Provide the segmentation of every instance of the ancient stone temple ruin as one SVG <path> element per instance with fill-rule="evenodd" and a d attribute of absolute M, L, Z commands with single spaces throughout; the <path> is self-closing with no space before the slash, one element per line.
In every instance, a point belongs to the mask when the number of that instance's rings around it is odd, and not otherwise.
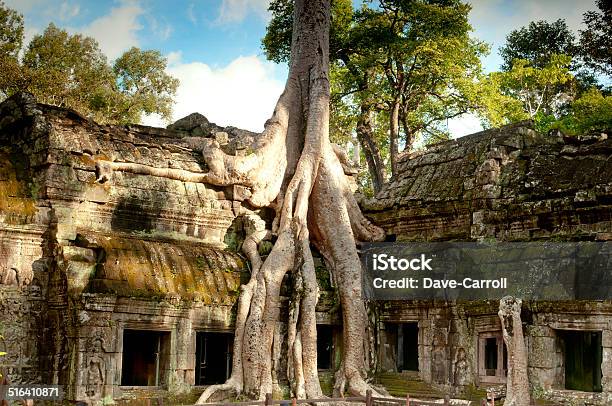
<path fill-rule="evenodd" d="M 38 104 L 28 95 L 18 95 L 0 104 L 0 332 L 1 370 L 12 383 L 58 383 L 65 386 L 67 398 L 91 403 L 140 397 L 197 397 L 205 385 L 223 382 L 230 372 L 235 305 L 241 282 L 247 280 L 249 265 L 238 252 L 246 226 L 239 214 L 247 193 L 240 187 L 220 187 L 163 176 L 170 170 L 184 170 L 198 175 L 208 170 L 192 139 L 214 136 L 228 154 L 249 154 L 244 139 L 255 135 L 232 127 L 221 128 L 194 114 L 165 129 L 137 126 L 104 126 L 91 122 L 71 111 Z M 366 214 L 386 231 L 389 241 L 452 241 L 612 240 L 612 141 L 604 135 L 573 137 L 537 134 L 526 122 L 441 143 L 401 159 L 399 174 L 374 198 L 361 202 Z M 370 320 L 375 333 L 370 353 L 372 379 L 394 395 L 451 393 L 456 398 L 479 399 L 487 388 L 501 389 L 506 380 L 507 360 L 496 301 L 459 303 L 422 301 L 396 301 L 373 303 Z M 612 404 L 612 302 L 524 302 L 522 318 L 528 349 L 528 369 L 533 397 L 563 404 Z M 318 363 L 322 379 L 328 381 L 339 362 L 342 326 L 332 285 L 320 260 L 316 267 L 323 291 L 317 309 L 318 335 Z M 284 323 L 280 323 L 274 339 L 276 381 L 285 383 L 283 350 Z M 140 171 L 106 170 L 104 161 L 139 164 Z M 273 213 L 261 212 L 262 219 L 272 221 Z"/>
<path fill-rule="evenodd" d="M 424 152 L 404 156 L 399 165 L 399 174 L 373 199 L 364 204 L 367 213 L 374 222 L 385 229 L 390 240 L 413 241 L 612 241 L 612 140 L 605 135 L 565 138 L 559 134 L 539 135 L 525 122 L 495 130 L 490 130 L 432 146 Z M 395 301 L 382 304 L 379 324 L 380 332 L 381 371 L 408 371 L 439 388 L 466 394 L 478 387 L 493 387 L 506 382 L 507 360 L 498 313 L 499 302 L 440 303 Z M 577 401 L 573 404 L 612 404 L 612 302 L 523 302 L 522 317 L 528 348 L 528 372 L 533 395 L 557 402 Z"/>

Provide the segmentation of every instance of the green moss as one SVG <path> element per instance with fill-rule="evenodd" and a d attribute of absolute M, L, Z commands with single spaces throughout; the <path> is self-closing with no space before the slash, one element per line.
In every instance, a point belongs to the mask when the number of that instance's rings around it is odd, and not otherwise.
<path fill-rule="evenodd" d="M 260 256 L 265 256 L 269 254 L 272 250 L 273 246 L 273 243 L 269 241 L 261 241 L 258 245 L 258 252 Z"/>
<path fill-rule="evenodd" d="M 31 185 L 20 179 L 26 178 L 18 174 L 18 172 L 24 172 L 23 168 L 16 167 L 11 161 L 11 157 L 6 153 L 0 152 L 0 211 L 4 216 L 6 223 L 13 224 L 23 224 L 31 221 L 31 217 L 35 215 L 37 211 L 32 193 L 30 189 Z"/>
<path fill-rule="evenodd" d="M 316 276 L 320 289 L 323 290 L 327 291 L 332 289 L 329 272 L 324 266 L 316 266 L 315 269 Z"/>
<path fill-rule="evenodd" d="M 208 265 L 205 258 L 201 256 L 197 256 L 199 257 L 196 257 L 195 262 L 196 268 L 201 271 L 205 271 L 208 267 Z"/>

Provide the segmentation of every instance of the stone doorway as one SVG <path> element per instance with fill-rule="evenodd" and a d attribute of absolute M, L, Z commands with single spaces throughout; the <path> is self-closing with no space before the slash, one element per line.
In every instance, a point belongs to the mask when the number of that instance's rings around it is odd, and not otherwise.
<path fill-rule="evenodd" d="M 504 343 L 501 330 L 500 332 L 488 332 L 479 334 L 478 343 L 478 362 L 479 380 L 483 383 L 504 383 L 506 380 L 508 359 L 507 361 L 507 350 Z"/>
<path fill-rule="evenodd" d="M 589 392 L 602 392 L 602 370 L 601 366 L 602 362 L 602 332 L 561 330 L 557 332 L 562 342 L 564 367 L 565 371 L 565 389 Z"/>
<path fill-rule="evenodd" d="M 195 373 L 196 385 L 207 385 L 224 383 L 230 377 L 232 363 L 233 337 L 233 333 L 217 332 L 196 332 L 196 369 Z"/>
<path fill-rule="evenodd" d="M 393 357 L 395 360 L 395 368 L 398 372 L 407 371 L 419 371 L 419 331 L 418 322 L 407 322 L 405 323 L 387 323 L 385 327 L 388 342 L 393 353 Z"/>
<path fill-rule="evenodd" d="M 329 325 L 317 325 L 317 368 L 321 370 L 327 370 L 332 369 L 333 361 L 333 327 Z"/>
<path fill-rule="evenodd" d="M 412 322 L 410 323 L 403 323 L 398 325 L 398 366 L 397 364 L 398 371 L 419 371 L 418 338 L 419 330 L 417 322 Z"/>
<path fill-rule="evenodd" d="M 123 348 L 121 382 L 121 386 L 149 386 L 156 387 L 165 386 L 167 382 L 167 374 L 169 367 L 170 341 L 170 332 L 139 330 L 129 330 L 125 329 L 123 333 Z"/>

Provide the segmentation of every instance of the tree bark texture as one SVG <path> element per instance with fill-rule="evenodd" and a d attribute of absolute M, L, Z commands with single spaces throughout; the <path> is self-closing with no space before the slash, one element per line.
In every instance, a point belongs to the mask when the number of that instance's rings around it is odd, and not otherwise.
<path fill-rule="evenodd" d="M 207 388 L 197 403 L 205 402 L 218 391 L 262 399 L 274 390 L 272 352 L 280 311 L 280 288 L 286 273 L 293 272 L 295 282 L 294 293 L 290 306 L 287 340 L 288 374 L 293 394 L 300 398 L 322 397 L 316 365 L 317 358 L 315 306 L 319 297 L 311 244 L 317 247 L 332 273 L 338 289 L 343 318 L 343 351 L 342 364 L 336 374 L 335 392 L 364 395 L 370 388 L 365 379 L 365 351 L 368 345 L 364 328 L 367 321 L 364 303 L 361 296 L 361 266 L 356 248 L 356 241 L 384 239 L 384 232 L 363 217 L 353 195 L 341 163 L 329 140 L 329 106 L 328 51 L 330 8 L 329 1 L 296 0 L 290 69 L 285 89 L 263 131 L 253 146 L 253 153 L 245 157 L 226 156 L 212 140 L 203 145 L 203 153 L 210 170 L 201 181 L 222 185 L 237 184 L 249 187 L 250 193 L 248 202 L 252 210 L 245 210 L 247 236 L 243 248 L 252 265 L 251 281 L 242 286 L 236 319 L 232 375 L 226 383 Z M 277 213 L 272 230 L 265 230 L 265 223 L 256 216 L 256 208 L 273 206 Z M 276 237 L 271 253 L 263 262 L 257 251 L 258 242 Z"/>
<path fill-rule="evenodd" d="M 504 404 L 508 406 L 530 406 L 530 399 L 529 386 L 527 368 L 528 363 L 527 350 L 523 333 L 521 318 L 521 310 L 522 300 L 508 296 L 501 299 L 498 314 L 501 322 L 504 341 L 506 345 L 508 356 L 508 365 L 506 399 Z"/>
<path fill-rule="evenodd" d="M 386 180 L 386 174 L 385 165 L 374 137 L 374 132 L 371 120 L 371 112 L 370 107 L 364 104 L 360 109 L 360 114 L 356 130 L 357 138 L 363 149 L 369 171 L 372 181 L 373 190 L 375 194 L 382 188 Z"/>

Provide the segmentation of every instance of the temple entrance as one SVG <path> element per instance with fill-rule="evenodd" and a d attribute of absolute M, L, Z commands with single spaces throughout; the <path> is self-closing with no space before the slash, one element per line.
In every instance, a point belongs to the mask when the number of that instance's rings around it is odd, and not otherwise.
<path fill-rule="evenodd" d="M 124 330 L 123 337 L 123 351 L 122 364 L 121 385 L 126 386 L 164 386 L 167 381 L 167 373 L 169 366 L 170 340 L 170 332 L 135 330 Z"/>
<path fill-rule="evenodd" d="M 317 368 L 323 370 L 327 370 L 332 368 L 333 346 L 333 327 L 328 325 L 317 325 Z"/>
<path fill-rule="evenodd" d="M 397 358 L 398 362 L 397 367 L 398 371 L 419 371 L 418 356 L 418 322 L 412 322 L 410 323 L 403 323 L 398 325 L 398 356 Z"/>
<path fill-rule="evenodd" d="M 507 351 L 502 335 L 501 331 L 497 332 L 480 333 L 478 343 L 478 369 L 480 382 L 493 383 L 502 383 L 506 381 L 508 360 Z"/>
<path fill-rule="evenodd" d="M 593 392 L 602 392 L 602 386 L 601 382 L 602 374 L 602 332 L 568 331 L 559 331 L 559 335 L 563 343 L 564 353 L 565 379 L 565 389 Z"/>
<path fill-rule="evenodd" d="M 196 332 L 196 372 L 195 370 L 196 385 L 207 385 L 224 383 L 230 377 L 232 362 L 233 338 L 233 334 L 229 333 L 215 332 Z"/>
<path fill-rule="evenodd" d="M 387 334 L 387 341 L 390 345 L 392 359 L 395 360 L 395 368 L 398 372 L 405 371 L 419 371 L 419 342 L 418 337 L 419 333 L 418 322 L 410 322 L 406 323 L 386 323 L 385 330 Z"/>

